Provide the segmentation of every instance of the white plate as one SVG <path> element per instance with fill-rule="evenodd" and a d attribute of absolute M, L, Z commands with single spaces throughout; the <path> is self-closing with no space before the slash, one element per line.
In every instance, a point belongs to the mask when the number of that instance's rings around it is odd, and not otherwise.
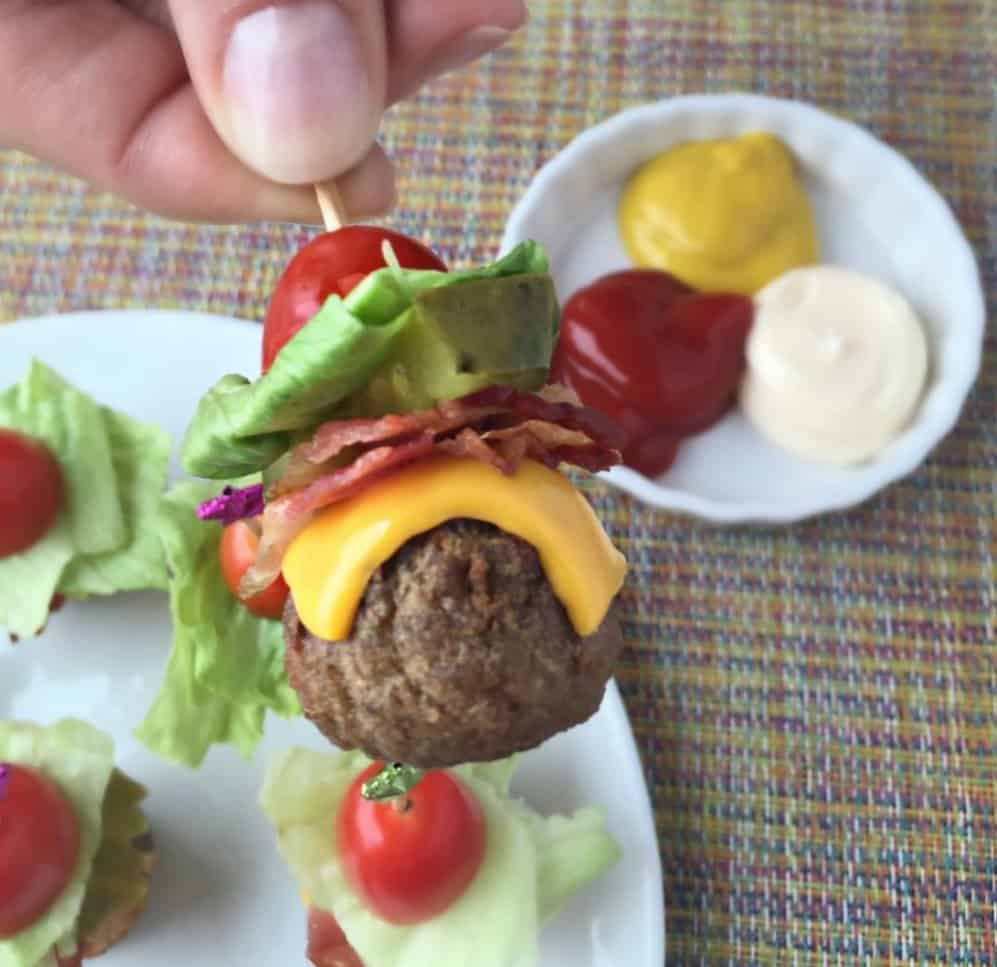
<path fill-rule="evenodd" d="M 858 127 L 803 104 L 755 95 L 685 96 L 630 109 L 583 133 L 541 170 L 510 217 L 503 242 L 503 251 L 528 238 L 546 246 L 561 300 L 606 272 L 631 266 L 616 228 L 615 212 L 621 188 L 638 165 L 675 144 L 760 130 L 773 132 L 789 145 L 799 160 L 815 209 L 824 260 L 862 270 L 898 288 L 912 303 L 929 328 L 933 370 L 928 390 L 912 426 L 873 462 L 855 469 L 827 468 L 805 462 L 762 438 L 736 410 L 706 433 L 686 441 L 673 468 L 655 481 L 624 467 L 607 472 L 607 481 L 651 504 L 721 522 L 786 522 L 854 505 L 914 470 L 955 423 L 980 366 L 985 317 L 983 295 L 973 253 L 946 203 L 903 157 Z"/>
<path fill-rule="evenodd" d="M 272 833 L 255 803 L 265 763 L 273 752 L 293 744 L 330 748 L 307 722 L 270 721 L 266 738 L 254 761 L 248 764 L 228 750 L 213 750 L 201 772 L 175 768 L 153 757 L 131 735 L 157 690 L 171 639 L 165 596 L 147 592 L 70 605 L 54 617 L 44 637 L 0 650 L 0 718 L 21 718 L 46 723 L 67 715 L 82 716 L 115 736 L 119 765 L 151 789 L 148 811 L 162 857 L 148 909 L 132 937 L 101 960 L 108 967 L 174 967 L 178 964 L 210 964 L 214 967 L 280 967 L 305 963 L 305 918 L 292 881 L 276 851 Z M 541 963 L 550 967 L 661 967 L 664 957 L 662 878 L 653 816 L 628 720 L 615 684 L 611 683 L 601 710 L 592 720 L 526 755 L 515 783 L 518 793 L 544 812 L 570 810 L 588 802 L 605 806 L 610 830 L 623 847 L 622 863 L 573 901 L 541 934 Z M 237 320 L 174 312 L 116 312 L 69 315 L 0 326 L 0 388 L 18 380 L 33 354 L 104 403 L 165 426 L 178 442 L 199 396 L 224 372 L 255 373 L 259 364 L 260 328 Z"/>

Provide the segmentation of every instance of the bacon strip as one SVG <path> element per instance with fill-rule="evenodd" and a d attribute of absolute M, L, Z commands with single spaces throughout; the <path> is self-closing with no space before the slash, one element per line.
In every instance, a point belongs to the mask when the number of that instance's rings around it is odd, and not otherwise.
<path fill-rule="evenodd" d="M 499 414 L 560 425 L 583 433 L 598 445 L 610 449 L 620 449 L 624 443 L 622 431 L 612 420 L 595 410 L 582 406 L 573 391 L 563 386 L 547 386 L 537 395 L 508 387 L 498 386 L 487 388 L 456 400 L 446 401 L 431 409 L 405 414 L 393 414 L 378 418 L 330 421 L 319 427 L 312 440 L 296 448 L 293 455 L 314 464 L 331 460 L 349 446 L 384 442 L 409 436 L 420 431 L 430 431 L 439 436 Z"/>
<path fill-rule="evenodd" d="M 460 402 L 469 407 L 499 407 L 504 408 L 523 418 L 556 424 L 585 433 L 595 444 L 608 449 L 621 450 L 625 443 L 625 436 L 622 430 L 613 420 L 596 410 L 565 401 L 553 402 L 538 394 L 523 392 L 507 386 L 492 386 L 463 398 Z M 571 391 L 560 388 L 562 398 Z"/>
<path fill-rule="evenodd" d="M 321 909 L 312 907 L 308 912 L 308 938 L 307 957 L 314 967 L 364 967 L 363 963 L 349 943 L 342 929 L 333 915 Z"/>
<path fill-rule="evenodd" d="M 479 421 L 503 410 L 502 406 L 468 408 L 461 400 L 443 402 L 435 408 L 406 414 L 393 414 L 378 418 L 331 421 L 319 427 L 311 441 L 296 448 L 293 455 L 302 457 L 310 463 L 320 463 L 334 458 L 350 445 L 379 443 L 429 430 L 439 435 Z"/>
<path fill-rule="evenodd" d="M 256 562 L 243 576 L 239 594 L 247 598 L 265 589 L 278 576 L 285 551 L 318 510 L 354 495 L 388 471 L 436 452 L 480 460 L 507 474 L 513 474 L 525 458 L 533 459 L 553 469 L 566 462 L 596 473 L 620 462 L 621 432 L 611 420 L 578 404 L 573 393 L 563 387 L 548 387 L 539 395 L 504 387 L 492 388 L 416 413 L 326 423 L 318 429 L 311 440 L 293 449 L 282 477 L 271 486 L 261 521 L 261 538 Z"/>
<path fill-rule="evenodd" d="M 262 532 L 256 560 L 244 575 L 240 584 L 240 596 L 248 598 L 266 589 L 279 574 L 284 553 L 317 511 L 351 496 L 390 470 L 428 455 L 434 448 L 433 433 L 426 432 L 412 440 L 400 444 L 377 447 L 363 454 L 350 464 L 325 476 L 302 489 L 279 498 L 267 504 L 261 519 Z"/>
<path fill-rule="evenodd" d="M 536 437 L 546 444 L 552 434 L 575 430 L 576 437 L 558 441 L 576 447 L 594 446 L 604 450 L 620 450 L 624 443 L 622 431 L 610 420 L 594 410 L 581 406 L 573 392 L 562 386 L 547 386 L 539 394 L 527 393 L 507 387 L 491 387 L 457 400 L 447 401 L 431 409 L 405 414 L 393 414 L 378 418 L 330 421 L 319 427 L 310 441 L 301 444 L 291 452 L 282 477 L 269 486 L 268 497 L 272 499 L 310 485 L 332 472 L 351 447 L 362 451 L 373 444 L 404 444 L 423 433 L 432 433 L 439 441 L 470 426 L 484 435 L 485 431 L 518 435 L 520 426 L 527 423 Z M 464 452 L 447 443 L 442 449 L 446 452 Z M 481 458 L 485 456 L 481 448 L 474 448 Z M 540 425 L 549 425 L 551 429 L 543 430 Z M 515 470 L 516 460 L 507 472 Z"/>

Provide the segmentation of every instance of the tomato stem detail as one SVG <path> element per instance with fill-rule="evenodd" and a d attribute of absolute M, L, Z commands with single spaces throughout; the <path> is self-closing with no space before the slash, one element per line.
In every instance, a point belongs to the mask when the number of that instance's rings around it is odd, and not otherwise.
<path fill-rule="evenodd" d="M 424 775 L 424 770 L 401 763 L 386 764 L 373 776 L 362 784 L 361 795 L 366 800 L 378 802 L 388 800 L 397 800 L 399 811 L 404 812 L 408 793 L 420 782 Z"/>

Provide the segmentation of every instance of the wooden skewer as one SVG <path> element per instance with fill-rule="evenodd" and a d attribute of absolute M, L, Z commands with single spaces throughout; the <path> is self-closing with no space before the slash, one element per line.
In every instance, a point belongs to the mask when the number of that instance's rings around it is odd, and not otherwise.
<path fill-rule="evenodd" d="M 332 232 L 344 226 L 348 220 L 347 213 L 338 189 L 334 180 L 314 185 L 316 197 L 319 205 L 326 230 Z"/>

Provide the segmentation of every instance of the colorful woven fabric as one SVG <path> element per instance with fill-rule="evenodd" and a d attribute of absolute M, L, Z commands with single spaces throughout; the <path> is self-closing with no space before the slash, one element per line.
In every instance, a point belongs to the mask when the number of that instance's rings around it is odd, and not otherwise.
<path fill-rule="evenodd" d="M 715 528 L 652 510 L 600 486 L 590 487 L 598 509 L 632 561 L 627 650 L 619 675 L 653 795 L 665 878 L 670 964 L 997 964 L 997 340 L 991 323 L 982 375 L 956 430 L 918 473 L 857 510 L 789 528 Z M 532 2 L 532 23 L 516 43 L 481 66 L 440 83 L 390 116 L 384 137 L 401 170 L 400 207 L 391 223 L 432 242 L 457 265 L 493 256 L 507 215 L 538 167 L 581 130 L 626 106 L 683 92 L 749 90 L 812 101 L 861 123 L 905 153 L 949 198 L 979 256 L 992 317 L 997 303 L 997 4 L 992 0 L 598 0 Z M 70 309 L 134 306 L 184 307 L 258 319 L 283 264 L 308 233 L 292 227 L 216 228 L 178 225 L 147 217 L 13 154 L 0 155 L 0 320 Z"/>

